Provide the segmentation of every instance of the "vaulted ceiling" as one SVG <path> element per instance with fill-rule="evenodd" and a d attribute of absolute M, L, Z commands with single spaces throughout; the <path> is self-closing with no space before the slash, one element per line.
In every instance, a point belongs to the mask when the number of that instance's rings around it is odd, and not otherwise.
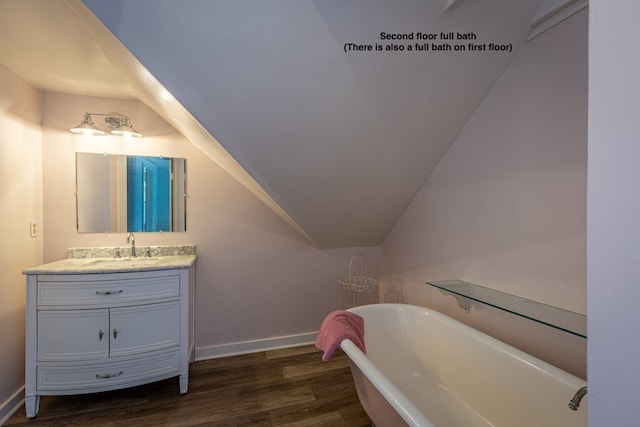
<path fill-rule="evenodd" d="M 40 89 L 107 96 L 139 98 L 155 109 L 302 234 L 320 247 L 379 245 L 416 193 L 532 31 L 531 22 L 547 14 L 551 4 L 571 4 L 573 0 L 321 0 L 118 0 L 0 0 L 0 54 L 4 65 Z M 507 50 L 490 50 L 491 44 L 507 46 Z M 404 50 L 386 50 L 392 44 Z"/>

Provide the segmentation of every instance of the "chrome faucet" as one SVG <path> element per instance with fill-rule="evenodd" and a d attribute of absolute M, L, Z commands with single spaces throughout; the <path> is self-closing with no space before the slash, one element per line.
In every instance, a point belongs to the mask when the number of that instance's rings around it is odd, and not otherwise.
<path fill-rule="evenodd" d="M 127 239 L 127 243 L 131 243 L 131 257 L 136 257 L 135 244 L 135 237 L 133 233 L 131 231 L 128 235 Z"/>
<path fill-rule="evenodd" d="M 587 393 L 587 386 L 584 386 L 577 391 L 571 400 L 568 405 L 571 410 L 576 411 L 580 405 L 580 403 L 582 399 Z"/>

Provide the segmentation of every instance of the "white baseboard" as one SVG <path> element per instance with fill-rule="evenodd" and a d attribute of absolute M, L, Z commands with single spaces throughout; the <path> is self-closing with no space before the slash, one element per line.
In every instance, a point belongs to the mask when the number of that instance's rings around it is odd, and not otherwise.
<path fill-rule="evenodd" d="M 229 356 L 253 353 L 257 352 L 312 344 L 316 342 L 317 332 L 255 340 L 225 344 L 196 348 L 195 357 L 195 361 Z"/>
<path fill-rule="evenodd" d="M 0 406 L 0 426 L 4 425 L 15 412 L 20 408 L 24 401 L 24 387 L 21 387 L 17 392 Z"/>

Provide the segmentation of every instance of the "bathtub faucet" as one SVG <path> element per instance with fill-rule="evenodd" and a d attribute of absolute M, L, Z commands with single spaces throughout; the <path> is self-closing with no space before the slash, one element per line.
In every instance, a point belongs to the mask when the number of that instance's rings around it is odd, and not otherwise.
<path fill-rule="evenodd" d="M 577 391 L 571 400 L 568 405 L 571 410 L 576 411 L 580 405 L 580 403 L 582 399 L 587 393 L 587 386 L 584 386 Z"/>
<path fill-rule="evenodd" d="M 131 243 L 131 257 L 136 257 L 135 244 L 135 237 L 133 233 L 131 231 L 128 235 L 127 239 L 127 243 Z"/>

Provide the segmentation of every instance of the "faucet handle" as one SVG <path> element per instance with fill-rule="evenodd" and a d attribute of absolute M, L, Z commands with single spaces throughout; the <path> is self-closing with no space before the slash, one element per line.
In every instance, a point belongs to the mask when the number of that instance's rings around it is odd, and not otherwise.
<path fill-rule="evenodd" d="M 571 410 L 576 411 L 579 407 L 582 399 L 587 393 L 587 386 L 584 386 L 579 389 L 575 394 L 569 403 L 568 406 Z"/>

